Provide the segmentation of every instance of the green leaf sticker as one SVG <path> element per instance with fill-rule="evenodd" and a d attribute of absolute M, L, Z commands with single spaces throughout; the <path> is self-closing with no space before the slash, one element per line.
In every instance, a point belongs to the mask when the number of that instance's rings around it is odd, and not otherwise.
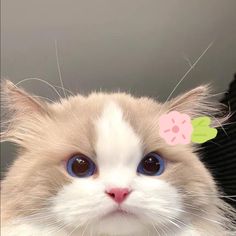
<path fill-rule="evenodd" d="M 191 141 L 195 143 L 203 143 L 207 141 L 216 137 L 217 133 L 217 129 L 209 127 L 210 123 L 211 125 L 211 120 L 209 117 L 205 116 L 203 117 L 199 117 L 192 120 L 193 131 L 192 134 Z"/>

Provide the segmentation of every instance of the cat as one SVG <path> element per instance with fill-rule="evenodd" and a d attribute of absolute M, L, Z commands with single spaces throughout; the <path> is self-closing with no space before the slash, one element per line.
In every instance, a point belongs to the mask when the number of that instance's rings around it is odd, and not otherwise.
<path fill-rule="evenodd" d="M 159 135 L 158 119 L 162 115 L 174 110 L 188 115 L 192 118 L 204 115 L 212 116 L 212 125 L 216 127 L 226 120 L 225 116 L 219 117 L 221 105 L 209 101 L 210 88 L 206 85 L 200 86 L 164 103 L 160 103 L 151 98 L 143 97 L 134 97 L 125 93 L 93 93 L 88 96 L 77 95 L 67 97 L 55 103 L 50 103 L 39 99 L 16 86 L 12 82 L 5 80 L 1 84 L 2 96 L 2 107 L 8 117 L 2 122 L 1 142 L 8 141 L 16 144 L 19 148 L 17 158 L 8 171 L 3 181 L 1 190 L 2 236 L 84 236 L 91 235 L 152 236 L 156 235 L 167 236 L 211 236 L 236 235 L 236 231 L 234 223 L 235 213 L 233 209 L 220 198 L 221 193 L 210 173 L 201 161 L 197 153 L 198 147 L 192 144 L 170 146 Z"/>

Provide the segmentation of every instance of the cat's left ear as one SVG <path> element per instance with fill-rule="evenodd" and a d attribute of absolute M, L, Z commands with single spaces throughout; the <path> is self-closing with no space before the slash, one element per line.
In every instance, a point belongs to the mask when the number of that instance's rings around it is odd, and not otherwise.
<path fill-rule="evenodd" d="M 34 113 L 43 114 L 47 112 L 47 107 L 46 103 L 36 98 L 25 91 L 21 88 L 18 87 L 8 80 L 4 80 L 1 84 L 1 102 L 3 106 L 3 109 L 5 109 L 9 112 L 13 112 L 16 115 L 28 115 Z"/>
<path fill-rule="evenodd" d="M 168 102 L 168 112 L 172 111 L 176 111 L 189 115 L 191 119 L 192 119 L 203 116 L 208 116 L 212 121 L 212 126 L 215 127 L 221 126 L 229 117 L 229 114 L 227 106 L 213 99 L 214 95 L 212 95 L 210 86 L 208 85 L 203 85 L 189 91 L 181 95 L 180 95 L 173 99 Z"/>
<path fill-rule="evenodd" d="M 30 133 L 29 130 L 35 129 L 32 128 L 35 123 L 42 118 L 49 115 L 47 107 L 47 103 L 36 98 L 15 85 L 11 82 L 7 80 L 1 81 L 1 142 L 7 141 L 11 141 L 22 144 L 22 138 L 25 134 Z"/>

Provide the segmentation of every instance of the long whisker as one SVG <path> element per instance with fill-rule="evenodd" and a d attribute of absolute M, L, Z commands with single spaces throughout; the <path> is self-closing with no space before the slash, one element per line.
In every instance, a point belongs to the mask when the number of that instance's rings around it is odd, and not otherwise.
<path fill-rule="evenodd" d="M 161 109 L 160 110 L 160 114 L 162 110 L 162 109 L 166 103 L 167 103 L 175 91 L 178 87 L 183 81 L 187 76 L 194 68 L 197 64 L 202 58 L 211 47 L 213 45 L 214 41 L 213 40 L 201 54 L 197 59 L 185 73 L 176 85 L 169 95 L 166 100 L 162 105 Z"/>
<path fill-rule="evenodd" d="M 63 80 L 62 81 L 62 76 L 60 66 L 58 52 L 58 44 L 56 39 L 55 41 L 55 45 L 56 59 L 58 72 L 61 85 L 62 89 L 63 89 L 64 97 L 67 97 L 66 94 L 64 87 Z"/>
<path fill-rule="evenodd" d="M 155 227 L 154 223 L 152 223 L 153 227 L 156 232 L 158 236 L 160 236 L 160 234 L 156 227 Z"/>
<path fill-rule="evenodd" d="M 168 101 L 171 97 L 172 95 L 178 87 L 186 77 L 192 70 L 197 64 L 206 53 L 213 44 L 214 42 L 213 40 L 201 54 L 198 58 L 191 66 L 189 69 L 183 76 L 174 88 L 168 97 L 166 101 Z"/>
<path fill-rule="evenodd" d="M 61 86 L 54 85 L 54 87 L 64 90 L 70 94 L 70 95 L 75 96 L 75 95 L 71 90 L 64 88 L 66 87 L 62 88 Z"/>
<path fill-rule="evenodd" d="M 50 83 L 42 79 L 38 78 L 27 78 L 23 79 L 14 85 L 16 85 L 16 86 L 22 83 L 27 81 L 31 81 L 34 80 L 39 81 L 46 84 L 51 88 L 52 88 L 54 92 L 58 95 L 60 99 L 64 99 L 62 97 L 56 88 Z"/>
<path fill-rule="evenodd" d="M 177 211 L 193 215 L 208 221 L 218 224 L 223 226 L 223 224 L 222 223 L 212 219 L 209 219 L 205 217 L 199 215 L 192 212 L 187 211 L 183 210 L 170 207 L 166 207 L 166 209 L 174 210 Z"/>
<path fill-rule="evenodd" d="M 89 223 L 89 220 L 85 227 L 84 231 L 83 231 L 81 236 L 85 236 L 84 235 L 88 227 Z"/>

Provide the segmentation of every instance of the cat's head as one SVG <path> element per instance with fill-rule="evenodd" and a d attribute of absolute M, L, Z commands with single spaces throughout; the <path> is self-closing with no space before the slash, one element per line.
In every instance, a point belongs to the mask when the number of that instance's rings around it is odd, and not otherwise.
<path fill-rule="evenodd" d="M 151 228 L 160 233 L 171 232 L 175 234 L 180 228 L 186 227 L 192 222 L 200 223 L 209 217 L 208 213 L 215 214 L 217 199 L 217 191 L 213 179 L 194 151 L 195 147 L 191 144 L 170 146 L 160 137 L 158 121 L 161 115 L 173 110 L 187 114 L 192 118 L 202 115 L 214 116 L 218 108 L 208 101 L 209 91 L 208 86 L 201 86 L 162 104 L 146 97 L 136 98 L 124 93 L 94 93 L 88 96 L 73 96 L 52 104 L 41 101 L 15 86 L 7 80 L 2 86 L 3 94 L 2 105 L 6 106 L 7 118 L 3 123 L 5 127 L 1 135 L 1 140 L 13 142 L 20 146 L 18 158 L 9 170 L 2 186 L 3 208 L 5 219 L 20 218 L 31 221 L 40 222 L 45 225 L 54 225 L 74 232 L 78 230 L 101 233 L 134 235 L 138 232 L 148 232 Z M 213 125 L 219 125 L 218 120 L 212 116 Z"/>

